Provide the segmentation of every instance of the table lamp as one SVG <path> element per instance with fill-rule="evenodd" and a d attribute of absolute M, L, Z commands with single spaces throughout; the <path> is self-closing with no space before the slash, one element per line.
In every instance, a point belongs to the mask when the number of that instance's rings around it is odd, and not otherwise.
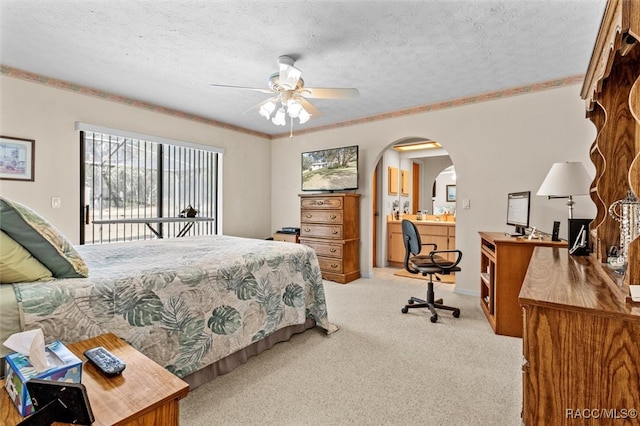
<path fill-rule="evenodd" d="M 592 180 L 589 176 L 582 162 L 559 162 L 553 164 L 537 193 L 538 196 L 546 196 L 550 199 L 555 198 L 568 198 L 567 204 L 569 208 L 569 219 L 573 219 L 573 208 L 574 202 L 572 196 L 577 195 L 588 195 Z"/>

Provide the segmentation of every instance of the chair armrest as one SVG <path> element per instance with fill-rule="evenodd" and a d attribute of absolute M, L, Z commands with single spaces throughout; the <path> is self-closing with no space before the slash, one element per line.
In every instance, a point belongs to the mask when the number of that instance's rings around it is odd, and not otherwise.
<path fill-rule="evenodd" d="M 444 270 L 449 270 L 457 266 L 460 262 L 462 258 L 462 251 L 453 249 L 455 250 L 435 250 L 429 253 L 429 256 L 434 264 Z M 457 258 L 451 263 L 443 264 L 439 263 L 436 259 L 439 255 L 444 254 L 446 255 L 448 253 L 455 253 Z"/>
<path fill-rule="evenodd" d="M 437 244 L 433 243 L 425 243 L 421 244 L 422 247 L 427 246 L 432 246 L 433 248 L 432 252 L 433 251 L 435 251 L 439 250 L 437 248 Z"/>

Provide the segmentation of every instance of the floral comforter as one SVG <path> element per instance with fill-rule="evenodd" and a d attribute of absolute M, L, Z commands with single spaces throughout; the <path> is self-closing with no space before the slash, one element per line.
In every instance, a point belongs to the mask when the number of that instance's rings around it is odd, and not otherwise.
<path fill-rule="evenodd" d="M 14 284 L 24 329 L 42 328 L 46 341 L 55 340 L 71 343 L 108 332 L 112 332 L 179 377 L 183 377 L 257 341 L 283 327 L 304 323 L 308 316 L 330 333 L 338 329 L 328 321 L 322 277 L 315 252 L 303 245 L 226 236 L 203 236 L 76 247 L 89 267 L 89 278 L 59 279 L 45 282 Z"/>

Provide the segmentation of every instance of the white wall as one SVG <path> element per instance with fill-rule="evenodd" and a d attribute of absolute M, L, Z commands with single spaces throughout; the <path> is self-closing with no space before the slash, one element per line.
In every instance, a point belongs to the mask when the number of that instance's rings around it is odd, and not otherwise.
<path fill-rule="evenodd" d="M 479 231 L 504 231 L 510 229 L 505 225 L 507 192 L 532 190 L 531 224 L 550 233 L 554 219 L 562 221 L 561 236 L 566 237 L 568 212 L 563 200 L 548 200 L 534 195 L 552 164 L 559 161 L 583 161 L 592 176 L 596 173 L 587 154 L 595 136 L 595 128 L 585 117 L 585 106 L 579 95 L 580 85 L 574 85 L 539 92 L 447 109 L 306 134 L 274 140 L 272 144 L 272 229 L 299 224 L 300 156 L 302 151 L 358 144 L 360 155 L 360 178 L 358 191 L 361 195 L 361 272 L 366 278 L 374 273 L 372 265 L 372 199 L 371 192 L 373 171 L 381 155 L 394 142 L 408 138 L 427 138 L 438 141 L 449 154 L 456 168 L 457 202 L 456 246 L 464 252 L 463 271 L 457 275 L 456 290 L 477 295 L 479 287 Z M 588 196 L 578 196 L 574 216 L 594 218 L 596 209 Z M 469 199 L 471 208 L 465 211 L 461 208 L 461 199 Z"/>
<path fill-rule="evenodd" d="M 35 182 L 0 181 L 0 194 L 31 206 L 49 220 L 74 242 L 79 238 L 79 138 L 73 124 L 77 121 L 225 148 L 223 187 L 223 233 L 264 239 L 281 226 L 299 226 L 300 155 L 303 151 L 357 144 L 360 148 L 361 241 L 361 270 L 364 277 L 372 276 L 372 179 L 374 168 L 387 148 L 395 142 L 411 138 L 432 139 L 442 143 L 457 169 L 457 205 L 456 246 L 464 252 L 463 269 L 455 285 L 458 292 L 478 293 L 479 247 L 478 230 L 501 231 L 509 229 L 505 223 L 506 193 L 530 189 L 534 195 L 554 161 L 583 161 L 592 176 L 595 172 L 587 154 L 595 136 L 595 127 L 585 119 L 584 104 L 579 96 L 580 85 L 576 85 L 481 103 L 306 134 L 269 141 L 249 135 L 13 78 L 2 76 L 0 80 L 0 134 L 36 140 L 36 159 Z M 550 233 L 553 220 L 561 220 L 561 236 L 566 237 L 567 209 L 563 200 L 550 200 L 532 195 L 532 225 Z M 578 196 L 574 217 L 595 217 L 595 208 L 587 196 Z M 62 209 L 51 209 L 51 196 L 62 196 Z M 461 210 L 461 199 L 470 199 L 471 209 Z M 378 246 L 380 256 L 386 256 L 386 248 Z"/>
<path fill-rule="evenodd" d="M 0 181 L 0 194 L 29 206 L 46 218 L 73 242 L 79 242 L 80 199 L 79 176 L 79 133 L 73 129 L 75 121 L 225 148 L 223 160 L 223 234 L 262 238 L 271 235 L 271 164 L 270 160 L 271 150 L 269 140 L 159 113 L 18 79 L 2 76 L 0 80 L 0 134 L 20 138 L 35 139 L 35 182 Z M 52 196 L 62 197 L 62 207 L 56 210 L 51 207 Z"/>

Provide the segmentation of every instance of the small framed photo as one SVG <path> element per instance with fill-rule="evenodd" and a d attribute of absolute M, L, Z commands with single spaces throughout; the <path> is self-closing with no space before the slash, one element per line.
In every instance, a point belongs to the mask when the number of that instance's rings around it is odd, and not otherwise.
<path fill-rule="evenodd" d="M 0 136 L 0 179 L 5 180 L 34 181 L 35 140 L 26 139 L 4 136 Z"/>
<path fill-rule="evenodd" d="M 456 200 L 456 185 L 446 185 L 446 201 L 449 202 L 455 202 Z"/>

